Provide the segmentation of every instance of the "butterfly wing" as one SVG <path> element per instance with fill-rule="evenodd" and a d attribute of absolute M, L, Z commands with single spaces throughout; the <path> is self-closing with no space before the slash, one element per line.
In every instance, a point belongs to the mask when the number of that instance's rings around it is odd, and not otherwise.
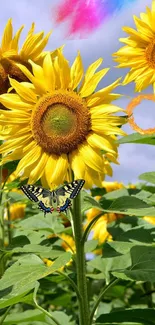
<path fill-rule="evenodd" d="M 38 186 L 30 185 L 24 185 L 20 187 L 22 188 L 21 189 L 31 201 L 36 202 L 38 202 L 38 208 L 44 212 L 45 214 L 50 212 L 51 214 L 53 210 L 53 209 L 50 203 L 50 199 L 51 193 L 50 191 Z"/>
<path fill-rule="evenodd" d="M 69 199 L 73 199 L 76 197 L 83 186 L 85 182 L 83 179 L 78 179 L 80 180 L 76 180 L 71 183 L 66 184 L 62 187 L 55 191 L 57 198 L 58 208 L 56 209 L 60 212 L 66 211 L 67 208 L 71 206 L 71 200 Z"/>

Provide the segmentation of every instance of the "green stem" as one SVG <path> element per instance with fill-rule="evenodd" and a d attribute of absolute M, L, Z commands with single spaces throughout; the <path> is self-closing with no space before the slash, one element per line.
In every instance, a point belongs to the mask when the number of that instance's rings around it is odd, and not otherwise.
<path fill-rule="evenodd" d="M 79 324 L 82 325 L 89 325 L 89 311 L 88 296 L 87 289 L 86 268 L 86 263 L 84 249 L 84 244 L 82 241 L 82 224 L 81 207 L 80 194 L 74 199 L 73 204 L 73 220 L 74 234 L 76 249 L 76 258 L 77 278 L 77 285 L 81 298 L 79 302 Z"/>
<path fill-rule="evenodd" d="M 103 212 L 101 213 L 92 219 L 90 223 L 88 224 L 87 228 L 86 228 L 82 238 L 82 243 L 84 244 L 87 239 L 88 236 L 91 229 L 98 219 L 102 216 L 103 216 L 104 213 Z"/>
<path fill-rule="evenodd" d="M 0 166 L 0 209 L 1 207 L 0 214 L 0 248 L 4 249 L 4 241 L 5 237 L 4 239 L 5 234 L 4 223 L 4 210 L 2 204 L 3 193 L 2 190 L 2 168 L 4 167 Z M 4 260 L 2 255 L 1 259 L 0 268 L 0 277 L 2 276 L 5 270 L 5 265 Z"/>
<path fill-rule="evenodd" d="M 107 285 L 105 286 L 104 287 L 100 293 L 99 297 L 98 298 L 94 304 L 93 308 L 91 312 L 90 319 L 90 325 L 92 325 L 94 315 L 96 310 L 104 295 L 111 287 L 119 281 L 119 279 L 115 279 Z"/>
<path fill-rule="evenodd" d="M 77 297 L 80 303 L 82 302 L 82 298 L 79 292 L 77 285 L 75 283 L 67 274 L 60 271 L 58 271 L 56 272 L 64 276 L 70 283 L 77 295 Z"/>
<path fill-rule="evenodd" d="M 35 298 L 34 301 L 36 308 L 43 312 L 45 314 L 51 319 L 52 319 L 53 322 L 57 325 L 61 325 L 52 315 L 51 313 L 50 313 L 40 306 L 38 304 Z"/>
<path fill-rule="evenodd" d="M 9 306 L 7 310 L 6 310 L 4 314 L 1 318 L 0 321 L 0 325 L 2 325 L 11 308 L 13 307 L 11 306 Z"/>
<path fill-rule="evenodd" d="M 11 222 L 10 209 L 10 205 L 8 201 L 7 201 L 6 205 L 7 211 L 8 221 L 7 225 L 8 233 L 8 239 L 10 245 L 12 240 L 11 226 Z"/>

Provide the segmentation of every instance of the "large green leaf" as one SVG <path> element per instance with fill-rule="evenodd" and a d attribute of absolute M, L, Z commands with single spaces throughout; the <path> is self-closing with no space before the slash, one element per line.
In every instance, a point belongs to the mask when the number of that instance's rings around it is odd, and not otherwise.
<path fill-rule="evenodd" d="M 15 263 L 7 269 L 0 281 L 0 309 L 16 303 L 20 301 L 21 297 L 27 294 L 31 289 L 35 287 L 36 281 L 47 276 L 48 275 L 53 273 L 70 261 L 71 255 L 69 252 L 65 253 L 64 253 L 54 261 L 53 266 L 47 267 L 40 258 L 33 254 L 30 254 L 22 257 Z"/>
<path fill-rule="evenodd" d="M 101 201 L 100 203 L 104 211 L 107 212 L 122 213 L 126 215 L 141 216 L 155 216 L 155 209 L 154 207 L 150 207 L 147 203 L 133 196 L 124 196 L 126 197 L 121 197 L 112 202 L 112 203 L 108 208 L 104 208 L 104 201 Z"/>
<path fill-rule="evenodd" d="M 63 231 L 64 230 L 64 226 L 60 223 L 61 219 L 59 218 L 57 218 L 57 214 L 55 213 L 49 216 L 50 215 L 46 215 L 46 217 L 44 217 L 43 213 L 38 213 L 38 214 L 23 220 L 18 223 L 18 227 L 19 227 L 24 230 L 51 230 L 55 233 L 58 233 Z"/>
<path fill-rule="evenodd" d="M 125 188 L 121 188 L 123 189 L 118 189 L 116 190 L 105 194 L 104 197 L 105 198 L 108 200 L 111 199 L 116 199 L 123 196 L 128 196 L 129 194 L 128 190 Z"/>
<path fill-rule="evenodd" d="M 130 266 L 131 266 L 131 262 L 130 253 L 128 253 L 123 255 L 109 258 L 104 258 L 100 256 L 99 256 L 88 262 L 88 266 L 90 266 L 98 270 L 102 273 L 104 278 L 106 279 L 106 283 L 108 284 L 110 280 L 110 276 L 109 272 L 116 270 L 123 270 Z"/>
<path fill-rule="evenodd" d="M 110 324 L 118 324 L 123 323 L 126 325 L 128 321 L 129 322 L 138 324 L 136 323 L 138 323 L 146 325 L 154 325 L 155 323 L 155 310 L 153 309 L 146 309 L 142 308 L 144 309 L 131 309 L 116 311 L 108 314 L 104 314 L 100 316 L 99 317 L 96 321 L 95 325 Z"/>
<path fill-rule="evenodd" d="M 155 184 L 155 172 L 148 172 L 141 174 L 139 177 L 140 180 L 143 180 L 153 184 Z"/>
<path fill-rule="evenodd" d="M 131 267 L 123 272 L 119 272 L 119 271 L 112 273 L 117 277 L 119 277 L 119 273 L 124 273 L 126 276 L 132 280 L 148 282 L 155 282 L 155 247 L 145 246 L 135 246 L 131 248 L 130 252 L 132 263 Z M 121 278 L 121 274 L 120 275 Z"/>
<path fill-rule="evenodd" d="M 121 138 L 122 139 L 117 140 L 117 143 L 122 144 L 129 143 L 133 143 L 146 144 L 155 145 L 155 134 L 149 135 L 142 135 L 139 133 L 134 133 L 129 135 L 128 135 Z"/>

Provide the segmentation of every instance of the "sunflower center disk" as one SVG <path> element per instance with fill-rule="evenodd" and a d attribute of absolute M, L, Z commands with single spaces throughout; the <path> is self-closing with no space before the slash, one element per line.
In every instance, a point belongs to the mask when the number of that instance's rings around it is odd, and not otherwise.
<path fill-rule="evenodd" d="M 146 55 L 146 59 L 149 64 L 151 68 L 155 69 L 155 41 L 153 41 L 147 46 L 145 54 Z"/>
<path fill-rule="evenodd" d="M 32 116 L 32 131 L 34 138 L 37 142 L 47 153 L 60 155 L 63 153 L 67 154 L 73 150 L 77 149 L 78 145 L 84 141 L 89 131 L 91 126 L 91 122 L 90 118 L 89 111 L 84 101 L 75 93 L 61 90 L 62 91 L 56 91 L 49 95 L 45 96 L 39 100 Z"/>

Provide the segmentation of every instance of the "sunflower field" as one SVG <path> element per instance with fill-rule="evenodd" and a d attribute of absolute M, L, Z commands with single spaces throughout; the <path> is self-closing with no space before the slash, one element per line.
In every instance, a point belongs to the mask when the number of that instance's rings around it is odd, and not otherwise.
<path fill-rule="evenodd" d="M 155 0 L 152 0 L 152 7 L 140 14 L 140 18 L 134 16 L 135 28 L 123 27 L 128 37 L 120 39 L 125 45 L 112 55 L 119 69 L 128 68 L 129 70 L 124 79 L 119 78 L 102 89 L 99 84 L 110 68 L 100 68 L 103 58 L 93 61 L 85 71 L 80 50 L 71 65 L 64 55 L 63 45 L 52 51 L 45 50 L 51 33 L 35 32 L 34 22 L 20 47 L 19 45 L 24 25 L 14 32 L 12 20 L 8 20 L 4 29 L 0 47 L 0 325 L 122 325 L 155 325 L 155 171 L 140 174 L 136 184 L 124 184 L 116 181 L 110 182 L 105 177 L 113 175 L 112 164 L 119 164 L 119 147 L 129 143 L 155 145 L 155 128 L 143 129 L 134 121 L 134 109 L 144 98 L 155 102 Z M 126 86 L 130 82 L 135 82 L 135 92 L 141 93 L 129 102 L 127 109 L 118 106 L 116 101 L 123 96 L 114 89 Z M 128 123 L 135 132 L 128 136 L 122 127 Z M 141 92 L 149 86 L 153 86 L 151 95 Z"/>

